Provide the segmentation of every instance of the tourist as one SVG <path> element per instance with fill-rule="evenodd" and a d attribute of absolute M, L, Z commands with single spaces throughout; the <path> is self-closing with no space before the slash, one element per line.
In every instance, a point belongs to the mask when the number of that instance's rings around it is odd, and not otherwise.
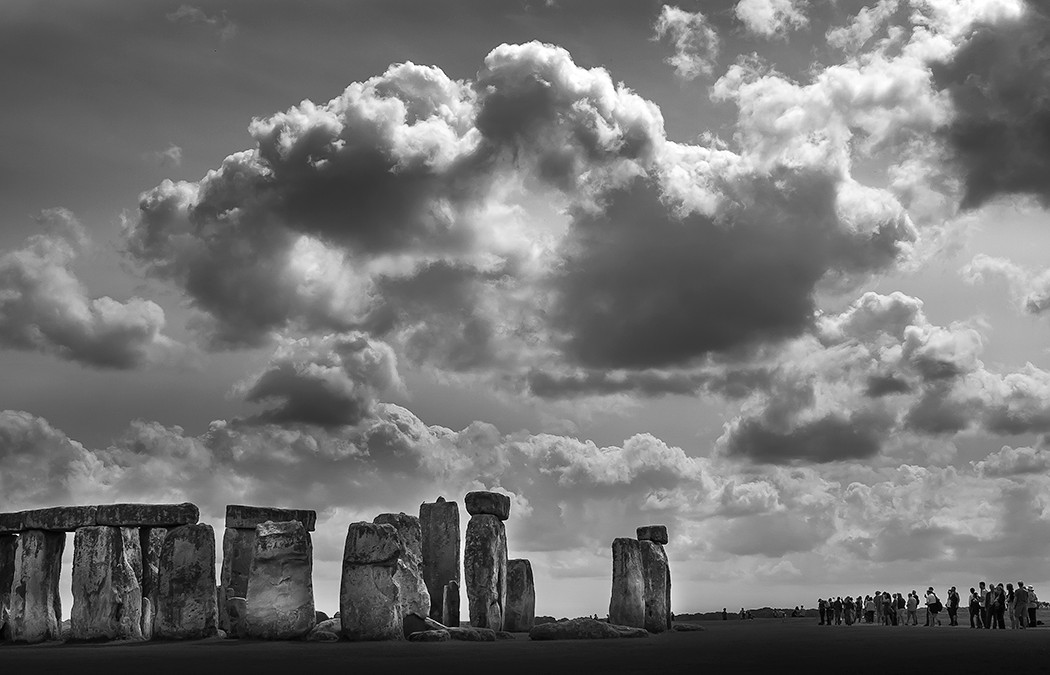
<path fill-rule="evenodd" d="M 882 616 L 883 608 L 882 595 L 881 591 L 876 591 L 874 595 L 873 600 L 875 604 L 875 611 L 876 623 L 882 625 Z"/>
<path fill-rule="evenodd" d="M 905 623 L 906 615 L 906 601 L 902 594 L 896 592 L 895 596 L 896 598 L 896 618 L 895 625 L 902 625 Z"/>
<path fill-rule="evenodd" d="M 847 595 L 843 603 L 843 611 L 846 625 L 849 626 L 853 625 L 854 621 L 855 609 L 852 597 Z"/>
<path fill-rule="evenodd" d="M 895 615 L 896 611 L 892 596 L 887 592 L 883 592 L 882 596 L 883 606 L 883 625 L 887 625 L 895 624 Z"/>
<path fill-rule="evenodd" d="M 825 625 L 826 616 L 827 610 L 827 605 L 824 599 L 820 598 L 818 601 L 818 611 L 820 620 L 818 625 Z"/>
<path fill-rule="evenodd" d="M 1015 628 L 1022 629 L 1026 627 L 1027 620 L 1028 592 L 1026 587 L 1023 582 L 1019 581 L 1018 586 L 1015 592 L 1015 602 L 1012 610 L 1015 616 L 1011 623 Z"/>
<path fill-rule="evenodd" d="M 916 591 L 914 590 L 909 593 L 906 606 L 907 610 L 907 619 L 911 621 L 911 625 L 917 625 L 917 617 L 918 597 Z"/>
<path fill-rule="evenodd" d="M 838 596 L 832 603 L 832 607 L 835 620 L 835 625 L 841 625 L 842 623 L 843 602 L 841 596 Z"/>
<path fill-rule="evenodd" d="M 987 588 L 985 582 L 981 581 L 979 584 L 980 591 L 982 620 L 986 629 L 990 629 L 992 621 L 991 590 Z"/>
<path fill-rule="evenodd" d="M 1006 594 L 1002 582 L 995 586 L 992 596 L 992 612 L 995 628 L 1005 630 L 1005 614 Z"/>
<path fill-rule="evenodd" d="M 926 626 L 941 625 L 937 615 L 941 608 L 941 603 L 932 586 L 928 588 L 925 596 L 926 614 Z"/>
<path fill-rule="evenodd" d="M 728 617 L 727 608 L 724 607 L 722 611 L 722 620 L 725 621 L 729 618 Z"/>
<path fill-rule="evenodd" d="M 870 596 L 866 596 L 864 605 L 866 617 L 865 616 L 866 623 L 871 624 L 874 620 L 876 606 L 872 597 Z"/>
<path fill-rule="evenodd" d="M 857 596 L 855 604 L 856 610 L 856 622 L 859 623 L 863 620 L 864 610 L 864 601 L 861 596 Z"/>
<path fill-rule="evenodd" d="M 1029 585 L 1027 588 L 1028 594 L 1028 607 L 1029 627 L 1034 628 L 1037 626 L 1037 619 L 1038 599 L 1033 585 Z"/>
<path fill-rule="evenodd" d="M 960 603 L 960 597 L 954 585 L 947 591 L 947 611 L 949 619 L 949 626 L 958 626 L 957 614 Z"/>
<path fill-rule="evenodd" d="M 980 597 L 975 589 L 971 586 L 970 591 L 968 610 L 970 615 L 970 628 L 983 628 L 981 609 Z"/>
<path fill-rule="evenodd" d="M 1006 611 L 1009 621 L 1011 630 L 1017 630 L 1015 607 L 1015 593 L 1012 583 L 1007 583 L 1006 588 L 1006 604 L 1005 602 Z"/>

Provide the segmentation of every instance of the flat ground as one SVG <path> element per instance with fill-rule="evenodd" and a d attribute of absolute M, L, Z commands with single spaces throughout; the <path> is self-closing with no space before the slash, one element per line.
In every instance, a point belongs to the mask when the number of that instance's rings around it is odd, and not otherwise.
<path fill-rule="evenodd" d="M 880 672 L 1027 673 L 1050 672 L 1050 627 L 1014 631 L 976 630 L 967 627 L 889 627 L 866 625 L 824 627 L 809 619 L 757 619 L 752 621 L 704 622 L 703 632 L 662 634 L 643 639 L 592 641 L 534 642 L 521 633 L 516 640 L 493 643 L 282 643 L 207 640 L 202 642 L 81 645 L 0 646 L 0 673 L 35 675 L 40 673 L 178 675 L 283 673 L 289 675 L 324 673 L 363 673 L 440 675 L 447 673 L 529 673 L 537 675 L 552 673 L 689 673 L 737 675 L 741 673 L 842 672 L 851 674 Z"/>

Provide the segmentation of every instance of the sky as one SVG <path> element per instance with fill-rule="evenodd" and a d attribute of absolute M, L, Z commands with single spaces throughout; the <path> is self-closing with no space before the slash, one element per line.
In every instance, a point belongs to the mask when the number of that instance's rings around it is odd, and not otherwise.
<path fill-rule="evenodd" d="M 509 553 L 533 561 L 539 615 L 605 615 L 610 593 L 611 541 L 651 522 L 668 525 L 674 612 L 814 604 L 822 596 L 1023 581 L 1050 590 L 1050 353 L 1050 227 L 1050 11 L 1030 0 L 717 0 L 669 5 L 658 1 L 98 2 L 7 0 L 0 13 L 0 507 L 6 510 L 65 504 L 193 501 L 221 538 L 226 503 L 316 509 L 314 577 L 317 606 L 330 613 L 337 608 L 340 560 L 348 523 L 485 488 L 510 495 Z M 70 540 L 63 584 L 68 606 Z"/>

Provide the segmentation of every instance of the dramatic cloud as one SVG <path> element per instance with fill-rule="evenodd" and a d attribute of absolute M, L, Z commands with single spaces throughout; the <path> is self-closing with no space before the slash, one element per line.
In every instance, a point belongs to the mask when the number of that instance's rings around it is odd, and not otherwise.
<path fill-rule="evenodd" d="M 807 7 L 807 0 L 739 0 L 735 7 L 735 14 L 748 30 L 758 35 L 768 38 L 776 36 L 784 36 L 787 32 L 808 25 L 808 20 L 804 13 Z"/>
<path fill-rule="evenodd" d="M 62 358 L 101 368 L 131 369 L 171 352 L 177 345 L 162 333 L 165 323 L 164 311 L 153 302 L 134 297 L 123 303 L 108 297 L 92 298 L 70 268 L 89 244 L 86 232 L 70 211 L 61 208 L 45 210 L 37 220 L 44 233 L 31 235 L 22 248 L 0 252 L 0 345 L 9 348 L 56 354 Z"/>
<path fill-rule="evenodd" d="M 992 453 L 982 460 L 973 463 L 973 467 L 979 475 L 991 477 L 1013 477 L 1031 475 L 1045 475 L 1050 469 L 1050 451 L 1042 447 L 1037 448 L 1025 447 L 1013 448 L 1005 445 L 1000 451 Z"/>
<path fill-rule="evenodd" d="M 1041 314 L 1050 308 L 1050 270 L 1036 272 L 1001 258 L 978 254 L 962 271 L 964 278 L 971 283 L 982 283 L 997 278 L 1005 280 L 1022 310 L 1032 314 Z"/>
<path fill-rule="evenodd" d="M 965 192 L 962 202 L 965 208 L 977 207 L 998 196 L 1015 194 L 1032 195 L 1045 204 L 1050 204 L 1050 103 L 1050 48 L 1046 39 L 1050 31 L 1050 15 L 1042 4 L 1026 2 L 1023 13 L 990 12 L 985 21 L 976 25 L 966 41 L 947 61 L 936 68 L 937 84 L 950 93 L 956 114 L 944 131 L 964 180 Z"/>
<path fill-rule="evenodd" d="M 294 340 L 282 340 L 265 370 L 237 386 L 237 392 L 250 402 L 277 401 L 277 406 L 259 415 L 260 420 L 272 423 L 305 423 L 326 426 L 352 425 L 371 415 L 378 395 L 403 387 L 396 369 L 396 358 L 387 344 L 369 341 L 363 334 L 352 333 Z"/>
<path fill-rule="evenodd" d="M 828 44 L 851 53 L 861 50 L 868 41 L 877 34 L 896 12 L 900 4 L 900 0 L 879 0 L 876 4 L 861 8 L 848 26 L 844 26 L 827 30 L 826 39 Z"/>
<path fill-rule="evenodd" d="M 675 52 L 673 56 L 667 58 L 666 62 L 673 67 L 680 78 L 689 81 L 703 75 L 711 76 L 717 64 L 720 40 L 717 33 L 702 13 L 686 11 L 674 6 L 664 5 L 654 25 L 655 39 L 666 39 L 673 45 Z"/>
<path fill-rule="evenodd" d="M 224 11 L 214 15 L 210 15 L 200 8 L 192 5 L 182 4 L 175 10 L 165 15 L 166 20 L 175 23 L 186 23 L 203 25 L 213 30 L 224 40 L 232 38 L 237 32 L 237 25 L 229 19 Z"/>

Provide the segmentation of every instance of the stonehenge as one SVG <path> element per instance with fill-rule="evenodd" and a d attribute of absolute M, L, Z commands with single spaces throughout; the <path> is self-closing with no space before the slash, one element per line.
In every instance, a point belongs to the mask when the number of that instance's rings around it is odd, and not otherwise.
<path fill-rule="evenodd" d="M 397 562 L 397 567 L 394 577 L 400 592 L 399 601 L 402 618 L 412 614 L 428 617 L 431 609 L 431 598 L 422 576 L 422 556 L 420 523 L 418 518 L 401 512 L 397 514 L 387 513 L 378 516 L 372 521 L 377 524 L 388 524 L 394 527 L 401 541 L 403 553 Z"/>
<path fill-rule="evenodd" d="M 77 529 L 75 533 L 72 579 L 71 639 L 83 641 L 96 640 L 134 640 L 143 638 L 142 609 L 142 561 L 140 536 L 137 528 L 97 525 Z"/>
<path fill-rule="evenodd" d="M 159 562 L 157 603 L 154 620 L 154 638 L 180 640 L 211 637 L 217 634 L 218 624 L 215 584 L 215 542 L 212 526 L 205 524 L 187 524 L 169 530 L 162 544 Z"/>
<path fill-rule="evenodd" d="M 535 616 L 535 590 L 533 572 L 530 561 L 526 559 L 514 559 L 508 561 L 507 570 L 507 604 L 505 613 L 503 630 L 511 632 L 527 632 L 533 627 Z"/>
<path fill-rule="evenodd" d="M 644 628 L 645 608 L 645 583 L 640 543 L 637 539 L 617 538 L 612 541 L 612 594 L 609 611 L 609 620 L 611 624 L 640 628 Z"/>
<path fill-rule="evenodd" d="M 10 637 L 13 642 L 34 643 L 58 639 L 61 621 L 61 603 L 59 593 L 59 583 L 61 560 L 65 545 L 65 533 L 35 529 L 21 532 L 18 537 L 10 596 L 11 605 L 9 611 Z"/>
<path fill-rule="evenodd" d="M 397 563 L 404 553 L 402 541 L 395 527 L 389 524 L 354 522 L 349 525 L 345 544 L 340 591 L 340 617 L 342 632 L 348 639 L 358 641 L 403 640 L 403 616 L 401 612 L 400 590 L 396 581 Z"/>
<path fill-rule="evenodd" d="M 421 534 L 422 576 L 430 597 L 430 617 L 448 626 L 458 626 L 460 621 L 459 609 L 460 605 L 459 587 L 461 562 L 459 509 L 457 502 L 448 502 L 441 496 L 433 503 L 421 503 L 419 513 Z"/>
<path fill-rule="evenodd" d="M 668 541 L 666 525 L 650 525 L 637 528 L 636 533 L 637 539 L 617 538 L 612 542 L 613 569 L 609 619 L 610 623 L 637 628 L 643 628 L 652 634 L 671 630 L 670 587 L 670 569 L 664 546 Z"/>
<path fill-rule="evenodd" d="M 303 524 L 296 520 L 276 522 L 267 521 L 256 526 L 256 535 L 245 601 L 247 635 L 252 638 L 283 640 L 300 638 L 308 634 L 316 622 L 312 580 L 312 541 Z"/>
<path fill-rule="evenodd" d="M 14 577 L 15 556 L 17 548 L 18 534 L 0 534 L 0 641 L 10 640 L 10 635 L 8 618 L 11 605 L 11 588 Z"/>
<path fill-rule="evenodd" d="M 464 557 L 464 570 L 470 622 L 473 627 L 490 629 L 498 631 L 503 629 L 507 597 L 507 541 L 504 521 L 509 517 L 510 501 L 506 495 L 490 492 L 469 492 L 464 499 L 467 510 L 471 516 L 466 529 Z"/>

